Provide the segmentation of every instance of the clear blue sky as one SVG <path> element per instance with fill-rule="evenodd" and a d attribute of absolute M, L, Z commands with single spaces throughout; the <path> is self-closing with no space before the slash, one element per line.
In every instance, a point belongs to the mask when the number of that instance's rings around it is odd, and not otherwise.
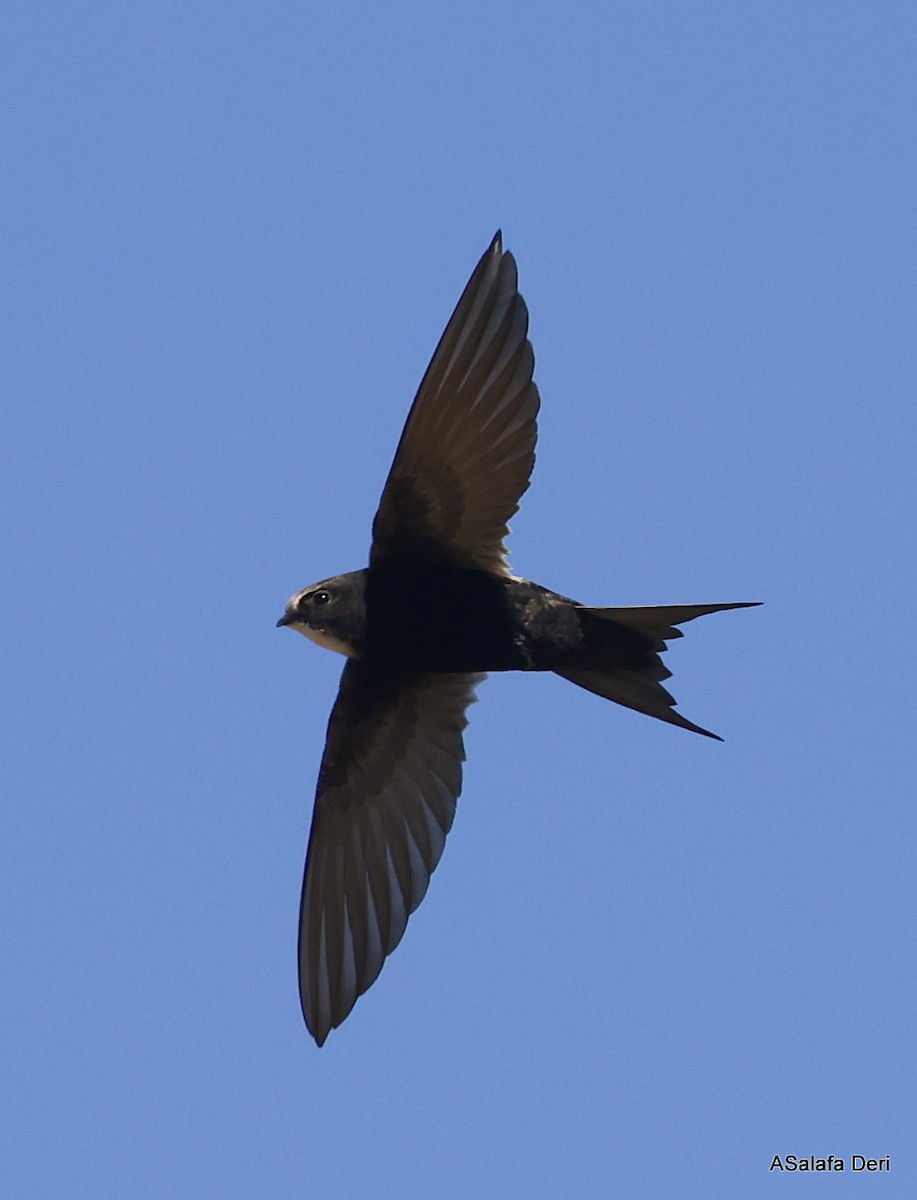
<path fill-rule="evenodd" d="M 846 1156 L 830 1195 L 917 1196 L 915 893 L 915 257 L 917 12 L 910 3 L 508 4 L 12 3 L 2 17 L 2 374 L 4 723 L 2 921 L 3 1200 L 166 1200 L 186 1197 L 411 1200 L 799 1196 L 800 1178 L 767 1173 L 774 1154 Z M 307 582 L 364 564 L 372 515 L 414 390 L 468 274 L 499 225 L 519 263 L 543 401 L 537 468 L 511 538 L 514 569 L 589 603 L 765 601 L 765 607 L 699 621 L 668 655 L 682 712 L 726 737 L 722 746 L 613 706 L 552 677 L 491 677 L 471 714 L 465 789 L 443 861 L 403 943 L 345 1025 L 318 1051 L 301 1024 L 293 969 L 297 905 L 315 778 L 342 661 L 273 626 L 288 596 Z M 850 1155 L 892 1156 L 889 1178 L 851 1175 Z"/>

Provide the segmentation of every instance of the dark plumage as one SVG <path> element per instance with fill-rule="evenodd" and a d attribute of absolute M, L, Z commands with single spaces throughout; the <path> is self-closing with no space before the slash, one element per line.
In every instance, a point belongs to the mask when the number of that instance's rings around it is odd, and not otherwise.
<path fill-rule="evenodd" d="M 682 605 L 651 608 L 590 608 L 509 573 L 503 539 L 533 470 L 538 400 L 526 305 L 518 292 L 516 265 L 497 234 L 472 275 L 424 376 L 403 431 L 374 522 L 369 568 L 311 585 L 291 598 L 279 623 L 348 656 L 329 726 L 317 790 L 301 903 L 299 963 L 300 993 L 306 1024 L 320 1046 L 375 980 L 423 896 L 443 850 L 461 788 L 465 715 L 477 685 L 488 671 L 553 671 L 592 692 L 696 733 L 717 737 L 675 712 L 673 699 L 660 682 L 671 674 L 659 659 L 667 639 L 682 636 L 677 626 L 705 614 L 745 604 Z"/>

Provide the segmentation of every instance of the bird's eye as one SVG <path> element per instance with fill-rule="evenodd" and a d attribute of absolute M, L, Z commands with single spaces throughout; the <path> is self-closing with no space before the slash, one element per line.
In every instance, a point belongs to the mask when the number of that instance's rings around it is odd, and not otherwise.
<path fill-rule="evenodd" d="M 331 593 L 325 590 L 321 590 L 311 594 L 311 602 L 313 605 L 318 607 L 326 605 L 331 601 Z"/>

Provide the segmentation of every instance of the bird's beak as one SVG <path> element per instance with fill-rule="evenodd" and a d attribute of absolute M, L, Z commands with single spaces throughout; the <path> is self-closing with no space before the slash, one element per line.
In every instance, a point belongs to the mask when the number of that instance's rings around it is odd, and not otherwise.
<path fill-rule="evenodd" d="M 277 628 L 290 625 L 294 618 L 288 613 L 285 612 L 283 616 L 275 623 Z"/>

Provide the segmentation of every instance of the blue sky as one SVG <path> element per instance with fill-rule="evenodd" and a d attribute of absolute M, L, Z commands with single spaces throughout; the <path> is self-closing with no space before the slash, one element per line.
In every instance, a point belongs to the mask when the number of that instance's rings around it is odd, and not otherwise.
<path fill-rule="evenodd" d="M 915 417 L 915 9 L 909 4 L 398 4 L 7 4 L 3 19 L 3 465 L 5 714 L 2 1053 L 8 1115 L 0 1157 L 3 1200 L 303 1196 L 313 1200 L 797 1195 L 800 1179 L 767 1171 L 774 1154 L 845 1156 L 832 1196 L 917 1193 L 915 1079 Z M 765 608 L 705 618 L 668 655 L 682 712 L 726 737 L 722 746 L 605 703 L 553 677 L 492 677 L 471 712 L 464 794 L 442 864 L 402 944 L 344 1026 L 318 1051 L 301 1024 L 293 965 L 298 897 L 314 784 L 341 661 L 273 626 L 293 590 L 365 562 L 371 518 L 414 390 L 464 282 L 498 226 L 518 260 L 543 400 L 537 468 L 510 540 L 515 570 L 591 604 L 765 600 Z M 852 1154 L 892 1158 L 881 1184 L 850 1172 Z"/>

